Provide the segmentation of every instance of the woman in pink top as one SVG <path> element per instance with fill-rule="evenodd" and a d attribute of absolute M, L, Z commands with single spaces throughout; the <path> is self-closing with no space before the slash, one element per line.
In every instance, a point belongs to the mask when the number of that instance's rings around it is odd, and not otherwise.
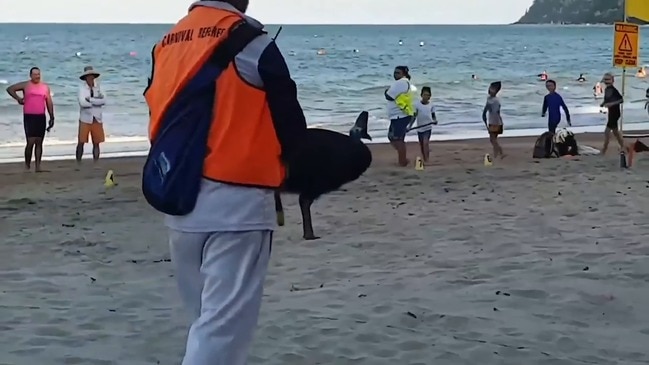
<path fill-rule="evenodd" d="M 35 152 L 35 171 L 40 173 L 43 148 L 43 141 L 46 131 L 49 131 L 54 125 L 54 121 L 53 104 L 49 87 L 47 84 L 41 82 L 41 73 L 39 68 L 33 67 L 30 71 L 30 80 L 12 85 L 6 89 L 10 96 L 23 106 L 24 128 L 26 138 L 25 157 L 25 166 L 28 171 L 31 167 L 31 161 L 33 152 Z M 45 114 L 46 108 L 50 118 L 49 125 L 46 126 L 47 119 Z M 22 92 L 23 97 L 18 96 L 17 92 Z"/>

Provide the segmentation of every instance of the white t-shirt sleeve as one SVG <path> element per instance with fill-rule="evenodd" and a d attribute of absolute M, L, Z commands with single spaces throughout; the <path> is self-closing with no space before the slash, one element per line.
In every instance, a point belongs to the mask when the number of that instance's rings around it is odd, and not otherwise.
<path fill-rule="evenodd" d="M 405 79 L 401 79 L 394 82 L 387 91 L 387 95 L 393 99 L 395 99 L 400 95 L 404 93 L 410 92 L 410 83 Z"/>

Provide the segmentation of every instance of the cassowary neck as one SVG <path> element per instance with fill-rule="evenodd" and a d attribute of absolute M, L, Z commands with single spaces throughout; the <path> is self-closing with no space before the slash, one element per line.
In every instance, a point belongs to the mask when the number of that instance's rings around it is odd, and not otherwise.
<path fill-rule="evenodd" d="M 349 136 L 352 140 L 357 142 L 361 142 L 361 138 L 362 134 L 361 131 L 357 130 L 353 130 L 349 132 Z"/>

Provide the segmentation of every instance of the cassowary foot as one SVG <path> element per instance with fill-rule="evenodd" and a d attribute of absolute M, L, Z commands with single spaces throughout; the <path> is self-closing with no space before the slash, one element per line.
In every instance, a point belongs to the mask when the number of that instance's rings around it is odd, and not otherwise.
<path fill-rule="evenodd" d="M 316 240 L 322 238 L 318 236 L 317 236 L 312 232 L 304 232 L 303 238 L 306 240 Z"/>
<path fill-rule="evenodd" d="M 306 240 L 315 240 L 321 237 L 315 236 L 313 228 L 310 208 L 314 200 L 303 197 L 301 194 L 299 197 L 299 203 L 301 211 L 303 223 L 303 238 Z"/>

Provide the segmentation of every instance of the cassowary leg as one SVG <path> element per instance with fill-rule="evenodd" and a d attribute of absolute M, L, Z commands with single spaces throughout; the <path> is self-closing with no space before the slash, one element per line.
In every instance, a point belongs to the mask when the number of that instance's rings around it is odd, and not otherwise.
<path fill-rule="evenodd" d="M 300 193 L 299 199 L 299 203 L 301 211 L 303 223 L 303 238 L 307 240 L 314 240 L 320 238 L 315 236 L 312 224 L 311 212 L 310 210 L 313 200 L 304 196 Z"/>
<path fill-rule="evenodd" d="M 278 226 L 284 226 L 285 224 L 285 219 L 283 207 L 281 199 L 281 196 L 279 191 L 275 191 L 274 195 L 275 205 L 276 217 Z"/>

